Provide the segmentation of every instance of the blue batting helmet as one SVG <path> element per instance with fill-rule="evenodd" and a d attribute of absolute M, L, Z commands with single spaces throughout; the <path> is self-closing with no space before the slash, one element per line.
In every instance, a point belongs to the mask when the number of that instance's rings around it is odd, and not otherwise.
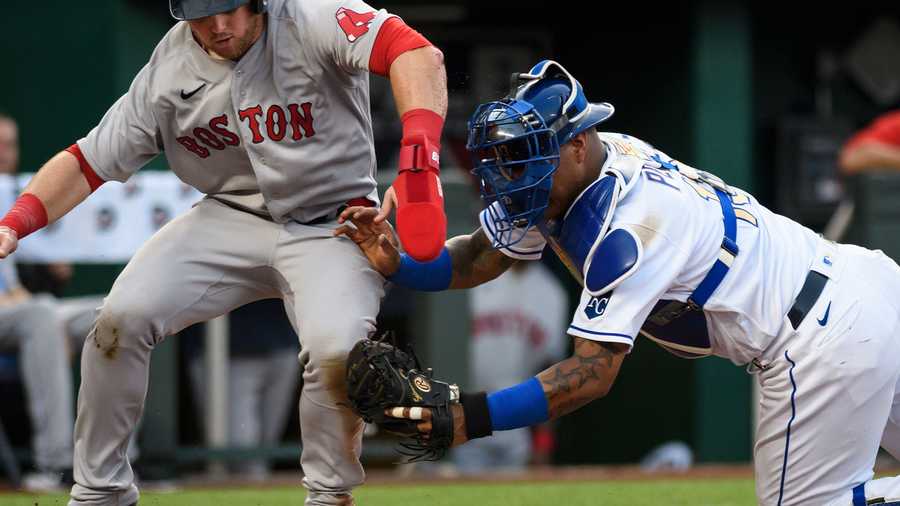
<path fill-rule="evenodd" d="M 589 103 L 579 82 L 558 63 L 546 59 L 537 64 L 528 73 L 514 74 L 510 95 L 502 100 L 481 104 L 469 120 L 467 148 L 473 157 L 474 166 L 473 173 L 480 178 L 482 198 L 489 204 L 488 211 L 494 229 L 493 234 L 499 247 L 509 247 L 522 240 L 529 228 L 540 222 L 548 205 L 553 172 L 558 168 L 560 146 L 566 144 L 575 136 L 609 118 L 614 112 L 613 106 L 607 103 Z"/>
<path fill-rule="evenodd" d="M 182 20 L 192 20 L 219 14 L 233 10 L 249 2 L 254 13 L 262 13 L 266 11 L 268 0 L 169 0 L 170 12 L 175 19 Z"/>

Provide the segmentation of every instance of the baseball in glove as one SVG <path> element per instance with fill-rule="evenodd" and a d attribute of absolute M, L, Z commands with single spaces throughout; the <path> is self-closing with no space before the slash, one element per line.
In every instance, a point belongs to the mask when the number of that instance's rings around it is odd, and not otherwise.
<path fill-rule="evenodd" d="M 431 369 L 423 370 L 412 350 L 403 350 L 383 340 L 363 339 L 357 343 L 348 355 L 346 376 L 348 396 L 351 408 L 368 423 L 374 423 L 385 430 L 404 437 L 399 452 L 407 457 L 407 463 L 422 460 L 437 460 L 443 457 L 454 442 L 454 423 L 453 406 L 460 402 L 460 392 L 457 385 L 435 380 Z M 421 432 L 422 420 L 430 420 L 430 430 L 426 433 Z"/>

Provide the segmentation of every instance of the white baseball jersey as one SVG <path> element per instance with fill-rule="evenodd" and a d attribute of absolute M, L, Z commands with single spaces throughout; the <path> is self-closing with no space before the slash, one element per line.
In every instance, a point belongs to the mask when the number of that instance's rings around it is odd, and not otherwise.
<path fill-rule="evenodd" d="M 564 330 L 566 326 L 567 300 L 566 294 L 560 283 L 547 268 L 538 262 L 521 269 L 514 268 L 488 283 L 473 288 L 470 293 L 469 303 L 472 317 L 472 338 L 469 351 L 471 376 L 473 383 L 470 387 L 480 390 L 493 391 L 521 381 L 536 373 L 540 368 L 563 358 L 567 341 Z"/>
<path fill-rule="evenodd" d="M 826 241 L 808 229 L 761 206 L 753 197 L 731 187 L 738 254 L 726 239 L 722 206 L 715 191 L 724 192 L 724 185 L 668 157 L 640 140 L 620 134 L 600 133 L 610 153 L 600 174 L 610 170 L 575 199 L 557 236 L 549 224 L 546 231 L 570 263 L 584 253 L 584 244 L 594 245 L 589 260 L 601 258 L 600 268 L 584 267 L 586 288 L 568 331 L 571 335 L 591 340 L 632 344 L 638 332 L 675 351 L 693 353 L 684 344 L 702 333 L 706 351 L 742 364 L 752 361 L 759 388 L 757 430 L 754 454 L 757 500 L 764 506 L 900 504 L 900 476 L 871 479 L 879 445 L 900 459 L 900 345 L 900 267 L 881 252 Z M 699 313 L 673 303 L 686 301 L 707 277 L 714 263 L 731 266 Z M 539 230 L 530 230 L 524 240 L 503 252 L 518 258 L 539 258 L 545 244 Z M 808 279 L 826 279 L 807 299 L 798 295 Z M 493 238 L 493 225 L 483 212 L 482 225 Z M 800 307 L 801 317 L 792 320 L 789 311 Z"/>
<path fill-rule="evenodd" d="M 369 103 L 369 59 L 379 27 L 391 16 L 384 10 L 376 11 L 360 0 L 270 0 L 265 32 L 238 62 L 211 58 L 194 38 L 187 22 L 177 23 L 163 38 L 128 90 L 78 145 L 96 173 L 105 180 L 124 181 L 163 150 L 173 171 L 186 183 L 207 194 L 255 212 L 268 214 L 280 223 L 293 219 L 303 223 L 324 216 L 349 199 L 361 197 L 378 198 L 373 174 L 376 167 Z"/>
<path fill-rule="evenodd" d="M 719 253 L 723 238 L 722 210 L 713 192 L 671 170 L 664 170 L 656 160 L 671 161 L 668 156 L 637 139 L 623 134 L 600 133 L 609 153 L 602 171 L 620 166 L 625 174 L 637 166 L 637 180 L 615 209 L 609 229 L 624 229 L 637 237 L 642 252 L 636 270 L 610 292 L 596 298 L 585 290 L 569 327 L 569 334 L 592 340 L 632 344 L 648 315 L 659 300 L 685 301 L 709 271 Z M 751 196 L 738 190 L 734 201 L 737 218 L 737 241 L 740 251 L 723 281 L 703 308 L 706 315 L 712 353 L 742 365 L 758 357 L 777 334 L 816 256 L 817 246 L 822 240 L 812 231 L 763 207 Z M 534 228 L 521 243 L 500 251 L 521 260 L 539 258 L 546 244 L 539 231 Z M 493 227 L 484 210 L 481 216 L 482 226 L 490 236 Z"/>

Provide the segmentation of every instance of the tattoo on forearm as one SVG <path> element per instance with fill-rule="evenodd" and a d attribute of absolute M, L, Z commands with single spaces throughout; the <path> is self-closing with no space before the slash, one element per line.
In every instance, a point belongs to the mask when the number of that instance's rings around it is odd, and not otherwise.
<path fill-rule="evenodd" d="M 607 345 L 582 339 L 576 339 L 574 356 L 553 366 L 541 373 L 539 377 L 548 400 L 551 419 L 570 413 L 607 392 L 618 371 L 616 350 Z"/>
<path fill-rule="evenodd" d="M 492 247 L 490 241 L 483 230 L 480 228 L 471 235 L 454 238 L 447 242 L 448 253 L 450 253 L 455 280 L 454 287 L 461 288 L 474 286 L 490 280 L 498 276 L 511 266 L 516 260 L 509 257 Z"/>

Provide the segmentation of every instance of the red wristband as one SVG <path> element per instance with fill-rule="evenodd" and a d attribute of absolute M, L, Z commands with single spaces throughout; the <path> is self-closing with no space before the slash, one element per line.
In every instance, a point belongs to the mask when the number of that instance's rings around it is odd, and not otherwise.
<path fill-rule="evenodd" d="M 17 199 L 12 208 L 0 222 L 0 226 L 7 226 L 16 232 L 18 238 L 21 239 L 33 232 L 47 225 L 48 219 L 46 208 L 40 199 L 31 193 L 24 193 Z"/>

